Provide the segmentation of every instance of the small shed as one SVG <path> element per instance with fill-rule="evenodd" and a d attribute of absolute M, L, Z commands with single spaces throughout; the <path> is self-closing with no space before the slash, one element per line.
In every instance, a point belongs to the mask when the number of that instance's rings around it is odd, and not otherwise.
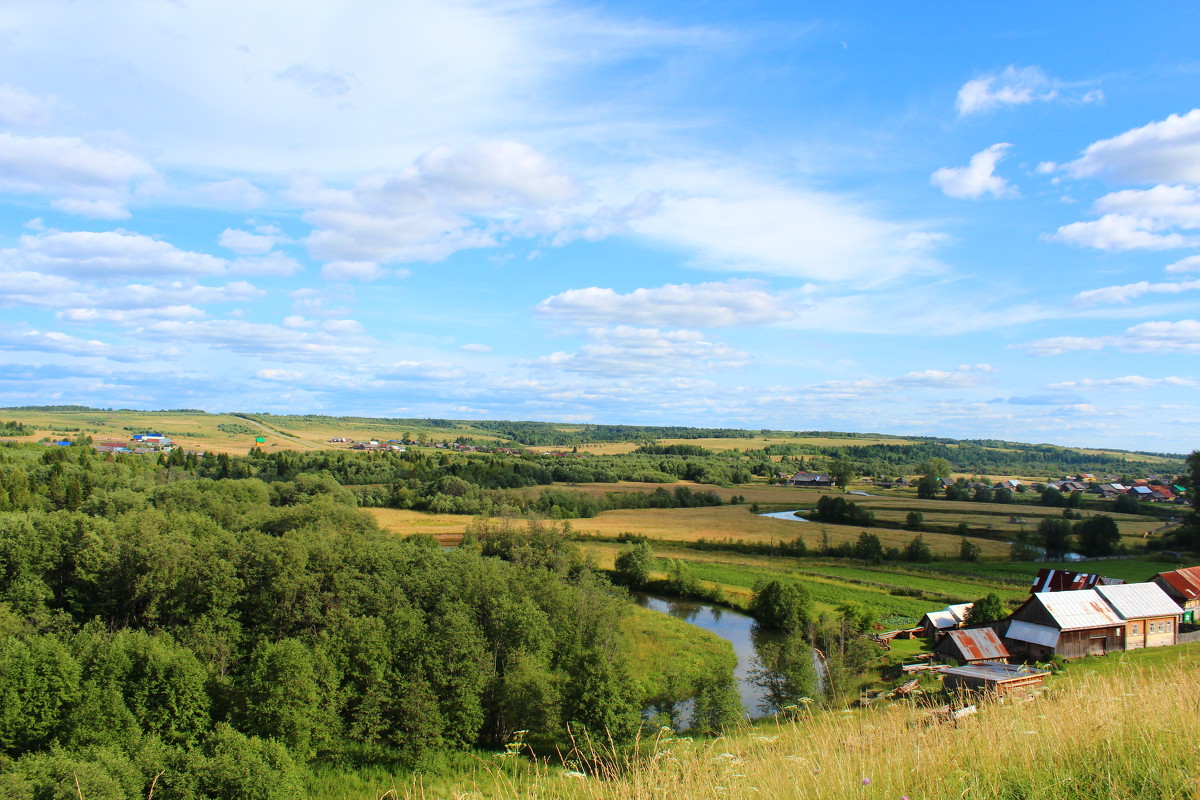
<path fill-rule="evenodd" d="M 947 606 L 944 610 L 928 612 L 921 619 L 919 624 L 924 630 L 924 635 L 928 638 L 933 638 L 943 631 L 956 628 L 962 625 L 973 603 L 965 603 Z"/>
<path fill-rule="evenodd" d="M 988 662 L 1006 663 L 1010 653 L 992 627 L 963 630 L 951 630 L 936 643 L 934 652 L 945 658 L 952 658 L 960 664 L 972 664 Z"/>
<path fill-rule="evenodd" d="M 1022 665 L 1015 665 L 996 663 L 980 663 L 966 666 L 941 669 L 944 688 L 950 692 L 962 691 L 1001 696 L 1021 695 L 1035 688 L 1042 686 L 1049 671 Z"/>

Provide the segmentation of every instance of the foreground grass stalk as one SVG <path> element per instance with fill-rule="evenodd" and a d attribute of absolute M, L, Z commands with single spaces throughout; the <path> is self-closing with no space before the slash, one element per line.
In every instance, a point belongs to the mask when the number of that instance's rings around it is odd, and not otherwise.
<path fill-rule="evenodd" d="M 590 756 L 606 768 L 589 774 L 543 766 L 515 781 L 489 787 L 476 784 L 452 793 L 452 797 L 567 798 L 574 800 L 732 800 L 740 798 L 900 800 L 904 798 L 1010 798 L 1014 800 L 1077 800 L 1081 798 L 1196 798 L 1200 743 L 1194 731 L 1200 703 L 1200 665 L 1183 657 L 1163 665 L 1123 664 L 1101 675 L 1084 664 L 1071 665 L 1071 680 L 1061 680 L 1030 702 L 981 705 L 980 712 L 955 724 L 933 723 L 926 707 L 914 702 L 852 712 L 826 712 L 736 731 L 723 738 L 699 742 L 668 736 L 642 743 L 639 756 L 623 758 L 599 751 Z"/>

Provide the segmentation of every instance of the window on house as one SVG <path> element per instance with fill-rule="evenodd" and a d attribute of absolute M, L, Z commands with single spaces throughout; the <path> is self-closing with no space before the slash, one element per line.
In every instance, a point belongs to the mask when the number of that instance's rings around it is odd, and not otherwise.
<path fill-rule="evenodd" d="M 1132 634 L 1134 635 L 1138 635 L 1139 633 L 1139 624 L 1137 623 L 1133 623 L 1132 626 Z"/>
<path fill-rule="evenodd" d="M 1167 632 L 1171 632 L 1172 628 L 1172 621 L 1168 620 L 1167 622 L 1166 620 L 1166 630 Z"/>

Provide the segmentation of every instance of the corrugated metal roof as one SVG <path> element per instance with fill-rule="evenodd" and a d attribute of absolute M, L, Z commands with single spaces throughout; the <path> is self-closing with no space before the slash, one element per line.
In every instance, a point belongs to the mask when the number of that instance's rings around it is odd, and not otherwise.
<path fill-rule="evenodd" d="M 1005 636 L 1008 638 L 1049 647 L 1056 647 L 1059 636 L 1059 631 L 1050 627 L 1014 619 L 1010 624 Z"/>
<path fill-rule="evenodd" d="M 1066 631 L 1102 627 L 1122 626 L 1123 621 L 1095 589 L 1085 590 L 1044 593 L 1033 595 L 1033 599 L 1041 603 L 1057 624 L 1060 630 Z"/>
<path fill-rule="evenodd" d="M 1181 615 L 1183 611 L 1156 583 L 1135 583 L 1115 586 L 1097 586 L 1096 591 L 1104 597 L 1124 620 L 1173 615 Z"/>
<path fill-rule="evenodd" d="M 1179 592 L 1183 596 L 1188 599 L 1195 599 L 1200 597 L 1200 567 L 1190 567 L 1168 572 L 1160 573 L 1160 577 Z"/>
<path fill-rule="evenodd" d="M 926 612 L 925 617 L 938 629 L 951 628 L 958 624 L 958 620 L 947 610 L 938 611 Z"/>
<path fill-rule="evenodd" d="M 959 650 L 967 659 L 972 660 L 1006 658 L 1010 655 L 993 629 L 989 628 L 968 630 L 953 630 L 948 633 Z"/>
<path fill-rule="evenodd" d="M 1048 675 L 1049 671 L 1022 665 L 990 663 L 940 669 L 940 673 L 964 676 L 985 680 L 1000 681 L 1038 675 Z"/>

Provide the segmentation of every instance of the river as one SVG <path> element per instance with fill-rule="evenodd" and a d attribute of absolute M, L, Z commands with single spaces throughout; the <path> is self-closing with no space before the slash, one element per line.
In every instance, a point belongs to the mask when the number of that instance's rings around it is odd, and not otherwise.
<path fill-rule="evenodd" d="M 754 632 L 755 622 L 751 617 L 736 611 L 699 602 L 641 594 L 634 594 L 634 600 L 641 606 L 673 616 L 717 635 L 730 642 L 737 657 L 735 673 L 744 712 L 752 719 L 768 715 L 761 707 L 764 692 L 750 680 L 750 674 L 756 655 L 755 638 L 773 637 L 774 633 Z"/>

